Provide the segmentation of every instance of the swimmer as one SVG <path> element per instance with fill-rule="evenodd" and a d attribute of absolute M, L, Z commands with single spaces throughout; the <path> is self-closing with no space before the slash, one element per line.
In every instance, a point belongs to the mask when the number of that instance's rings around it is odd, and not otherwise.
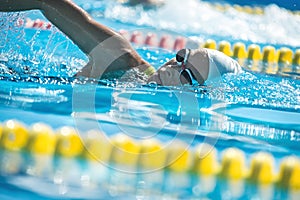
<path fill-rule="evenodd" d="M 0 0 L 0 11 L 4 12 L 21 11 L 36 9 L 40 9 L 46 18 L 50 21 L 64 33 L 88 56 L 89 60 L 88 64 L 81 69 L 76 75 L 85 77 L 98 78 L 104 73 L 121 70 L 125 71 L 130 69 L 135 68 L 149 76 L 148 82 L 154 81 L 158 84 L 166 86 L 173 86 L 185 84 L 195 85 L 202 84 L 207 80 L 213 79 L 225 73 L 240 73 L 242 70 L 239 64 L 234 60 L 219 51 L 202 48 L 198 49 L 182 49 L 176 54 L 176 58 L 172 59 L 159 68 L 157 71 L 136 52 L 129 42 L 119 33 L 93 20 L 85 11 L 70 0 Z"/>
<path fill-rule="evenodd" d="M 126 2 L 129 5 L 134 6 L 138 5 L 142 5 L 147 7 L 160 6 L 164 5 L 165 1 L 164 3 L 164 0 L 126 0 L 128 1 L 124 0 L 120 0 L 118 1 L 122 3 Z"/>

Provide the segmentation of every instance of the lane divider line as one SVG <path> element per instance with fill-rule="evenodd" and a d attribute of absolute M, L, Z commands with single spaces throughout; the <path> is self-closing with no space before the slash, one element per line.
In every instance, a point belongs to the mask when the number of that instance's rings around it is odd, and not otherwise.
<path fill-rule="evenodd" d="M 242 150 L 234 147 L 225 149 L 221 152 L 214 147 L 204 143 L 196 145 L 195 147 L 186 148 L 187 144 L 180 140 L 175 140 L 175 145 L 164 147 L 163 143 L 155 139 L 146 139 L 142 141 L 138 141 L 122 133 L 110 136 L 108 140 L 105 140 L 106 135 L 102 132 L 91 130 L 86 133 L 84 138 L 80 137 L 76 130 L 71 127 L 62 127 L 55 131 L 48 125 L 41 123 L 35 123 L 29 128 L 22 123 L 16 120 L 7 120 L 0 127 L 0 143 L 1 151 L 16 152 L 26 152 L 32 155 L 55 156 L 71 159 L 82 159 L 91 162 L 96 162 L 103 161 L 126 166 L 154 169 L 162 168 L 175 173 L 193 173 L 206 176 L 215 176 L 231 180 L 244 180 L 258 185 L 269 184 L 273 184 L 281 188 L 300 190 L 300 161 L 299 157 L 293 155 L 284 157 L 280 162 L 279 171 L 275 173 L 275 159 L 273 155 L 267 152 L 257 151 L 250 156 Z"/>

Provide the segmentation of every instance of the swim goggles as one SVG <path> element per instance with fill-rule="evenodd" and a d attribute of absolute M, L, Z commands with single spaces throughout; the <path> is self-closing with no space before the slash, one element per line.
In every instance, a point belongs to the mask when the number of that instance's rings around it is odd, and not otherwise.
<path fill-rule="evenodd" d="M 190 49 L 183 49 L 179 51 L 178 51 L 176 55 L 176 60 L 178 63 L 178 65 L 181 65 L 180 77 L 180 81 L 183 85 L 187 83 L 193 86 L 198 86 L 199 84 L 197 80 L 195 79 L 194 75 L 190 69 L 186 68 L 186 66 L 190 53 Z"/>

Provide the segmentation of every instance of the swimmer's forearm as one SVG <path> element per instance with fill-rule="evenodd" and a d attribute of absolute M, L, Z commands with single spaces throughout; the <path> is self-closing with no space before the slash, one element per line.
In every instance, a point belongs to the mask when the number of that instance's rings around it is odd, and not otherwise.
<path fill-rule="evenodd" d="M 75 4 L 70 0 L 0 0 L 0 11 L 6 12 L 21 11 L 37 9 L 41 10 L 46 17 L 63 32 L 79 46 L 81 50 L 88 54 L 98 44 L 104 40 L 114 35 L 119 34 L 112 30 L 94 21 L 85 11 Z"/>
<path fill-rule="evenodd" d="M 113 43 L 108 47 L 112 50 L 112 54 L 116 53 L 118 48 L 122 48 L 123 52 L 131 53 L 127 57 L 126 64 L 129 67 L 134 67 L 142 65 L 140 68 L 146 68 L 150 66 L 149 63 L 145 62 L 135 51 L 131 46 L 130 43 L 117 32 L 103 25 L 98 23 L 89 16 L 89 14 L 70 0 L 40 0 L 42 3 L 41 9 L 44 15 L 55 25 L 79 46 L 82 51 L 91 56 L 95 61 L 95 57 L 99 57 L 102 55 L 95 55 L 90 53 L 95 49 L 96 45 L 97 46 L 105 40 L 111 38 Z M 122 65 L 117 66 L 119 69 L 123 69 Z M 115 43 L 117 46 L 113 47 Z M 107 40 L 105 43 L 110 40 Z"/>
<path fill-rule="evenodd" d="M 41 9 L 43 13 L 48 19 L 50 21 L 69 37 L 86 53 L 90 53 L 95 46 L 107 38 L 117 34 L 117 33 L 110 29 L 96 22 L 82 9 L 71 1 L 69 0 L 41 0 L 42 4 Z"/>

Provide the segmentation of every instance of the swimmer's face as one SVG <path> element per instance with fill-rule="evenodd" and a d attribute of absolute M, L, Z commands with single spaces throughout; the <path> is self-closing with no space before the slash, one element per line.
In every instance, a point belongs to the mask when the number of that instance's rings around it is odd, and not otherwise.
<path fill-rule="evenodd" d="M 181 85 L 180 78 L 180 67 L 173 65 L 175 66 L 170 65 L 166 65 L 166 66 L 161 67 L 156 73 L 149 78 L 148 82 L 155 82 L 158 84 L 166 86 L 172 86 Z"/>
<path fill-rule="evenodd" d="M 169 86 L 174 86 L 181 85 L 180 78 L 180 72 L 181 68 L 173 58 L 172 60 L 168 62 L 158 69 L 148 80 L 148 82 L 155 82 L 160 85 Z"/>
<path fill-rule="evenodd" d="M 186 79 L 181 76 L 180 75 L 181 67 L 177 62 L 175 59 L 172 59 L 157 70 L 157 72 L 148 79 L 148 82 L 155 82 L 158 84 L 166 86 L 176 86 L 190 83 Z M 205 79 L 207 79 L 208 73 L 208 66 L 209 64 L 207 54 L 203 49 L 197 49 L 195 50 L 191 50 L 186 66 L 191 72 L 199 84 L 203 84 Z"/>

